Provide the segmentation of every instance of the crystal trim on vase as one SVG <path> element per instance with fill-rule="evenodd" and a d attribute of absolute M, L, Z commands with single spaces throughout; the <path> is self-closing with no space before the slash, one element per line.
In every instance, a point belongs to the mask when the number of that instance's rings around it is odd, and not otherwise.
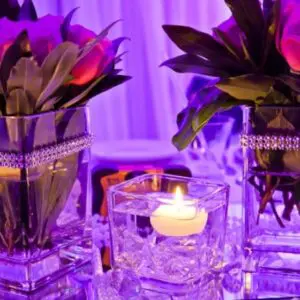
<path fill-rule="evenodd" d="M 240 139 L 241 145 L 244 148 L 249 148 L 253 150 L 257 149 L 262 150 L 262 149 L 266 150 L 270 150 L 293 151 L 299 151 L 300 149 L 300 137 L 298 136 L 271 135 L 251 135 L 243 134 Z"/>
<path fill-rule="evenodd" d="M 0 152 L 0 167 L 21 168 L 30 168 L 39 166 L 50 162 L 59 159 L 66 157 L 69 155 L 91 147 L 93 140 L 93 135 L 84 135 L 86 136 L 76 137 L 51 146 L 45 146 L 38 150 L 35 150 L 29 153 L 16 153 Z"/>

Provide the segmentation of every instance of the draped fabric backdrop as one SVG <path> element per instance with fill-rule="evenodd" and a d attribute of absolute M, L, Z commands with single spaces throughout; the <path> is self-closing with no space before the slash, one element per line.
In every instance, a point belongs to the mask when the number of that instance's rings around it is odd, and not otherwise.
<path fill-rule="evenodd" d="M 91 116 L 92 128 L 98 140 L 141 139 L 170 139 L 176 128 L 176 114 L 184 107 L 186 100 L 184 96 L 186 86 L 190 76 L 177 74 L 164 67 L 158 68 L 159 64 L 166 59 L 181 53 L 168 39 L 161 26 L 165 24 L 177 24 L 195 27 L 199 30 L 209 32 L 212 27 L 216 26 L 223 20 L 229 16 L 229 11 L 226 7 L 223 0 L 34 0 L 39 15 L 52 14 L 66 15 L 73 7 L 80 7 L 73 19 L 73 24 L 79 23 L 91 29 L 97 33 L 106 26 L 117 19 L 123 19 L 111 31 L 109 37 L 114 38 L 120 36 L 130 37 L 131 41 L 125 42 L 121 51 L 128 50 L 123 62 L 124 73 L 133 76 L 132 80 L 95 98 L 91 102 Z"/>

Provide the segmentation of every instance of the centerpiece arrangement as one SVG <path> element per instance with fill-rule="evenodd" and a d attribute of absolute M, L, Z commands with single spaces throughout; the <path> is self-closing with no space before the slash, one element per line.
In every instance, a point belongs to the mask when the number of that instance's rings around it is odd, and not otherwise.
<path fill-rule="evenodd" d="M 118 47 L 125 38 L 120 38 L 111 41 L 107 37 L 109 30 L 116 22 L 107 27 L 98 35 L 80 25 L 70 25 L 75 9 L 68 14 L 66 18 L 48 15 L 38 19 L 32 0 L 25 0 L 21 7 L 17 1 L 1 1 L 0 8 L 1 15 L 0 24 L 1 32 L 0 43 L 0 211 L 0 284 L 24 291 L 31 291 L 45 284 L 68 271 L 90 262 L 92 245 L 90 232 L 87 221 L 91 214 L 91 205 L 86 197 L 88 178 L 89 148 L 92 142 L 86 105 L 90 98 L 128 80 L 128 76 L 120 75 L 116 65 L 121 59 L 122 54 L 117 56 Z"/>
<path fill-rule="evenodd" d="M 278 271 L 291 270 L 299 273 L 300 253 L 300 98 L 300 56 L 299 51 L 300 43 L 299 18 L 300 2 L 296 0 L 266 0 L 262 3 L 258 0 L 224 0 L 233 14 L 229 19 L 213 30 L 213 35 L 201 32 L 189 27 L 173 25 L 164 25 L 163 28 L 169 37 L 185 54 L 165 61 L 162 65 L 167 66 L 179 73 L 191 72 L 211 77 L 209 83 L 197 92 L 197 96 L 193 98 L 178 116 L 181 124 L 180 129 L 173 139 L 174 144 L 180 151 L 190 144 L 198 133 L 214 114 L 238 105 L 245 105 L 243 133 L 241 141 L 244 151 L 244 184 L 243 188 L 244 230 L 244 247 L 248 255 L 245 269 L 252 271 L 260 269 Z"/>

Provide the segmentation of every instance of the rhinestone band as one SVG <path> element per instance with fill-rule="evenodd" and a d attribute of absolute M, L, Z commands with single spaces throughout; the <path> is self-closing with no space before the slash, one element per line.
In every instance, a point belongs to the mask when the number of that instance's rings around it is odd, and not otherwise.
<path fill-rule="evenodd" d="M 0 167 L 23 168 L 28 168 L 35 167 L 63 158 L 87 148 L 91 147 L 94 138 L 90 135 L 84 135 L 86 136 L 77 137 L 70 140 L 59 143 L 52 146 L 46 146 L 38 150 L 35 150 L 29 153 L 24 154 L 20 153 L 16 153 L 0 152 Z"/>
<path fill-rule="evenodd" d="M 241 146 L 245 148 L 256 149 L 272 150 L 291 151 L 299 151 L 300 149 L 300 137 L 298 136 L 289 136 L 267 135 L 247 135 L 245 134 L 241 136 Z"/>

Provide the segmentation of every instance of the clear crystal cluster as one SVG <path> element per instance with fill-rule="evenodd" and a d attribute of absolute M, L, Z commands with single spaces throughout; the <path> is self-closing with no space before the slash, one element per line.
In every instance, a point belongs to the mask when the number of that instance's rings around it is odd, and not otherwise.
<path fill-rule="evenodd" d="M 0 167 L 23 168 L 27 168 L 36 167 L 53 161 L 59 159 L 63 158 L 87 148 L 91 147 L 93 140 L 93 136 L 89 135 L 84 135 L 86 136 L 77 137 L 70 140 L 59 143 L 55 145 L 42 147 L 41 149 L 32 151 L 33 152 L 22 154 L 24 153 L 16 153 L 0 152 Z"/>
<path fill-rule="evenodd" d="M 272 135 L 247 135 L 245 134 L 241 136 L 241 146 L 245 148 L 256 149 L 272 150 L 293 151 L 299 151 L 300 149 L 300 137 L 298 136 L 294 136 Z"/>

